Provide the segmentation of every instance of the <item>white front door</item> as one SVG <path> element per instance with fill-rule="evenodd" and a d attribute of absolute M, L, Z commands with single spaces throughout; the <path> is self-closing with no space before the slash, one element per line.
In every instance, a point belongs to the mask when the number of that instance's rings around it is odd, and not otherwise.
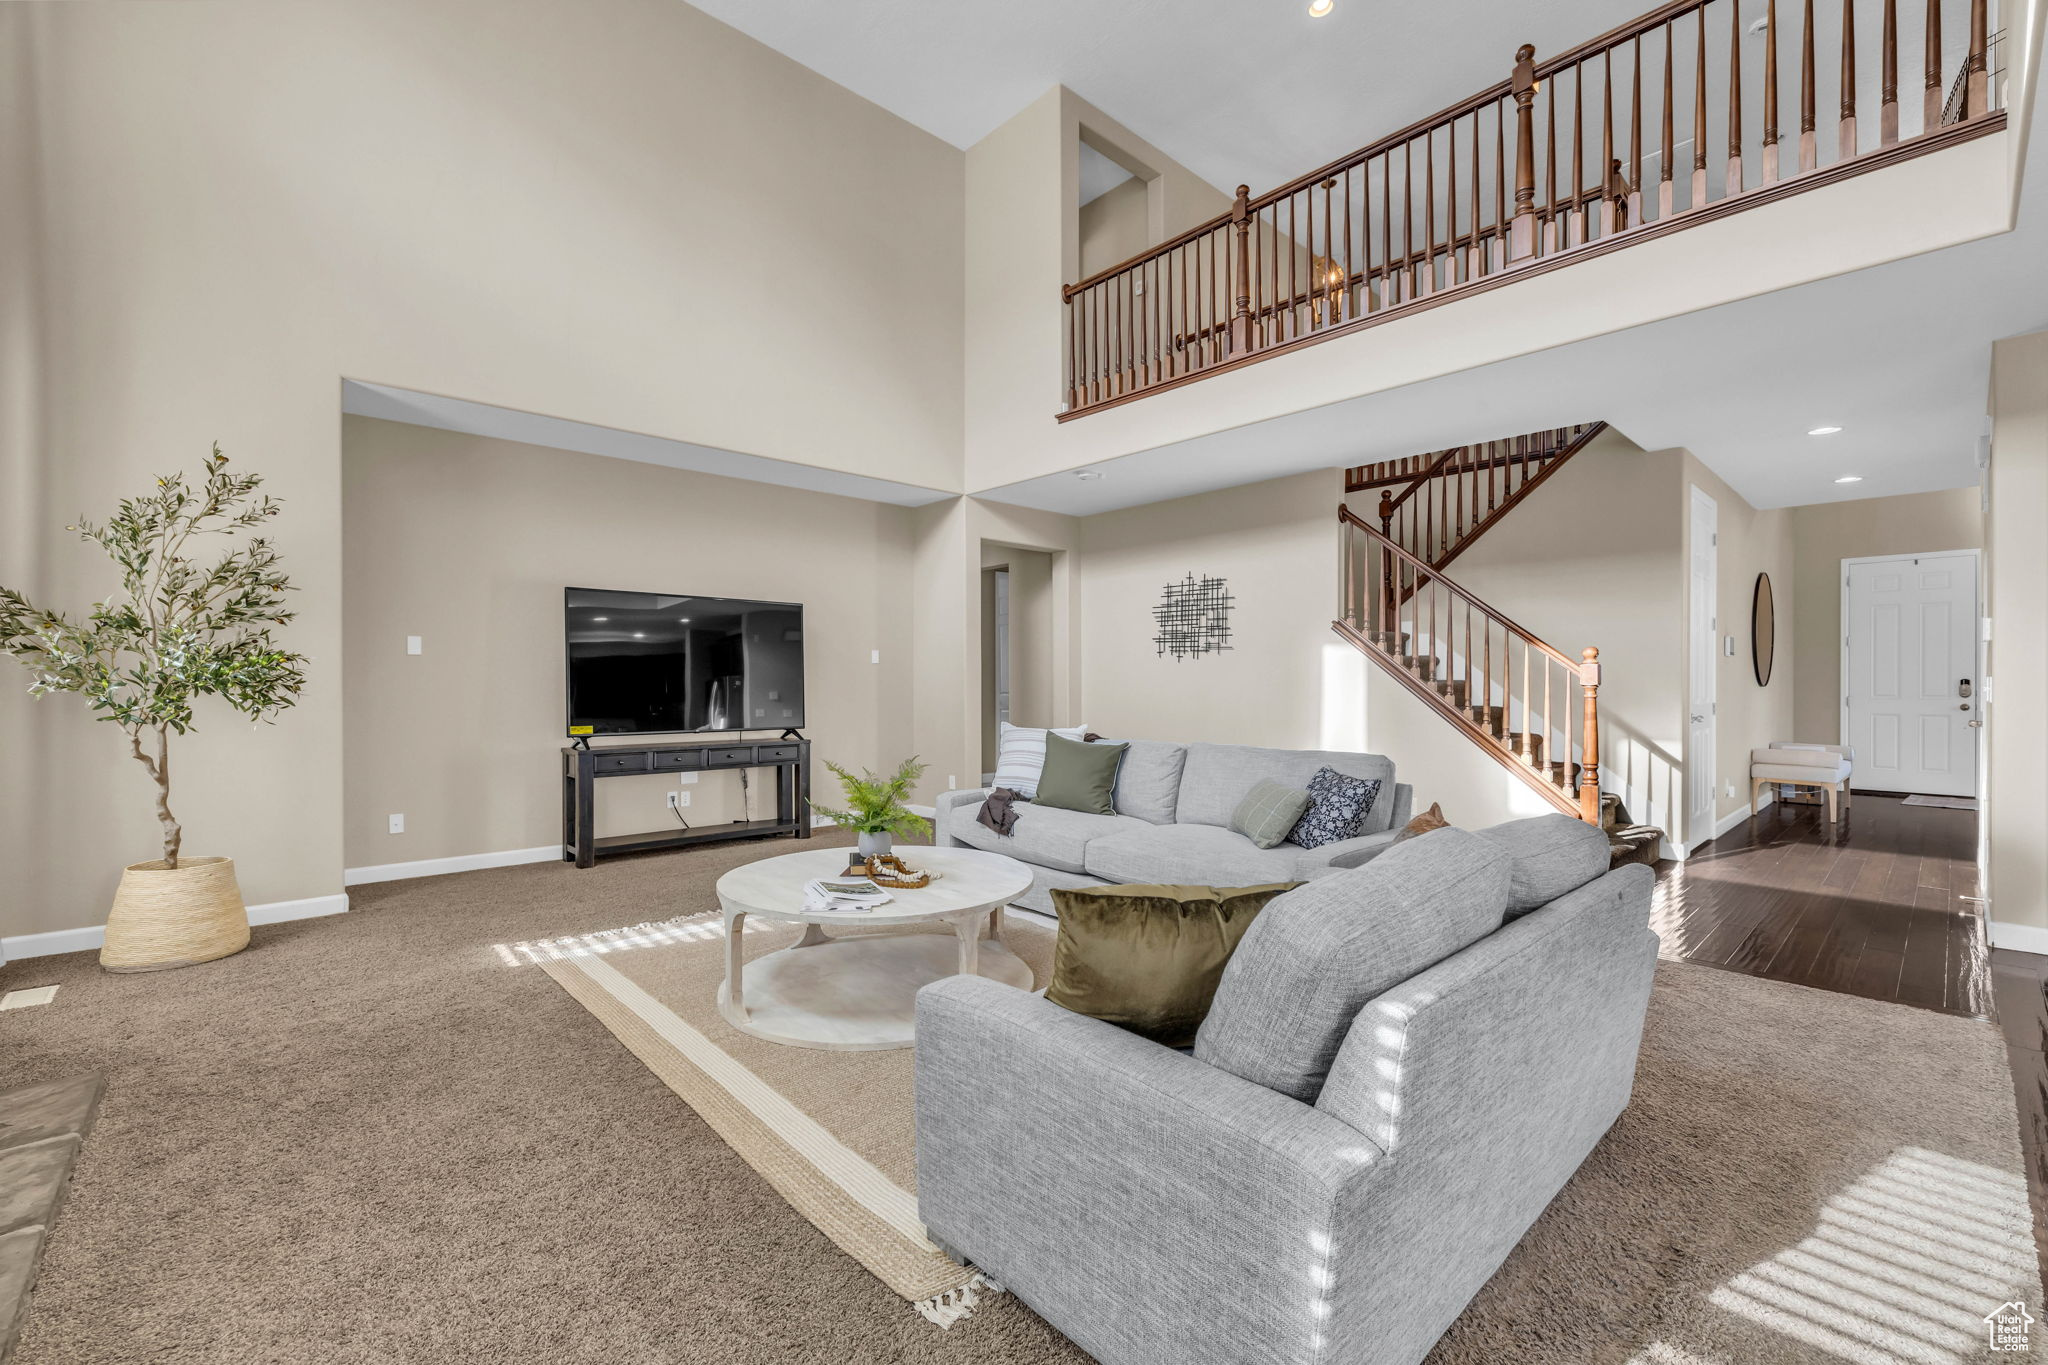
<path fill-rule="evenodd" d="M 1690 488 L 1689 636 L 1688 719 L 1686 758 L 1686 843 L 1697 843 L 1714 836 L 1716 801 L 1715 724 L 1717 649 L 1717 503 L 1701 489 Z"/>
<path fill-rule="evenodd" d="M 1978 557 L 1972 552 L 1847 561 L 1845 577 L 1846 669 L 1844 734 L 1854 750 L 1854 788 L 1962 797 L 1976 794 L 1979 699 L 1977 695 L 1976 642 Z"/>

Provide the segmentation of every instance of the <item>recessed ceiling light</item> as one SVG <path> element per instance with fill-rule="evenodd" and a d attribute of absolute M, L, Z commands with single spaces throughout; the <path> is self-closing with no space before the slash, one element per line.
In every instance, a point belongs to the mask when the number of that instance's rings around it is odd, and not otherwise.
<path fill-rule="evenodd" d="M 1834 482 L 1838 484 L 1848 484 L 1862 481 L 1862 476 L 1850 475 L 1845 475 L 1835 479 Z"/>
<path fill-rule="evenodd" d="M 1334 6 L 1334 0 L 1312 0 L 1308 6 L 1308 12 L 1311 17 L 1324 17 L 1331 13 Z"/>
<path fill-rule="evenodd" d="M 1817 427 L 1809 430 L 1807 434 L 1814 437 L 1823 436 L 1839 433 L 1844 428 L 1830 425 Z"/>
<path fill-rule="evenodd" d="M 1091 481 L 1098 480 L 1103 477 L 1101 472 L 1096 470 L 1081 470 L 1076 472 L 1077 479 L 1084 481 Z"/>

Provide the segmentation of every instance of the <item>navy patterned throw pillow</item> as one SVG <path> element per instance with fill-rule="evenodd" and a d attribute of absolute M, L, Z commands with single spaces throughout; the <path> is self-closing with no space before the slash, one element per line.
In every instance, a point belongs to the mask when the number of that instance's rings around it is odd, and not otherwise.
<path fill-rule="evenodd" d="M 1382 785 L 1380 780 L 1350 777 L 1326 766 L 1320 769 L 1306 785 L 1311 804 L 1291 831 L 1289 841 L 1303 848 L 1314 848 L 1353 837 L 1358 833 Z"/>

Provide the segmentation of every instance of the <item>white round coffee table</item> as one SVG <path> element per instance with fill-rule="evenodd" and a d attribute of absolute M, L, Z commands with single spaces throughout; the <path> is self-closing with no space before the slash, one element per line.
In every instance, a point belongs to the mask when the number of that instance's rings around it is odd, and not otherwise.
<path fill-rule="evenodd" d="M 849 849 L 821 849 L 770 858 L 727 871 L 716 884 L 726 935 L 725 977 L 716 997 L 721 1014 L 736 1028 L 769 1041 L 823 1049 L 874 1050 L 910 1047 L 914 1034 L 914 997 L 922 986 L 951 975 L 974 973 L 1027 990 L 1033 985 L 1033 971 L 1002 944 L 1003 908 L 1031 887 L 1029 867 L 1009 857 L 966 848 L 907 847 L 896 850 L 913 867 L 941 873 L 927 888 L 889 889 L 894 901 L 865 913 L 806 913 L 802 907 L 806 882 L 843 875 L 851 856 Z M 742 962 L 743 925 L 749 916 L 806 926 L 798 943 L 750 962 Z M 823 926 L 920 928 L 942 923 L 953 928 L 950 937 L 926 932 L 829 936 Z"/>

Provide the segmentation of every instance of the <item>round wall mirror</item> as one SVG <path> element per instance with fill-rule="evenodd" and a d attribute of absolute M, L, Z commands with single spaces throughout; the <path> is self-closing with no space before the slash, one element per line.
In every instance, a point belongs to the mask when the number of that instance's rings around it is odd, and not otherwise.
<path fill-rule="evenodd" d="M 1759 686 L 1767 686 L 1772 676 L 1775 644 L 1775 611 L 1772 585 L 1767 573 L 1760 573 L 1757 578 L 1753 595 L 1752 640 L 1754 675 Z"/>

